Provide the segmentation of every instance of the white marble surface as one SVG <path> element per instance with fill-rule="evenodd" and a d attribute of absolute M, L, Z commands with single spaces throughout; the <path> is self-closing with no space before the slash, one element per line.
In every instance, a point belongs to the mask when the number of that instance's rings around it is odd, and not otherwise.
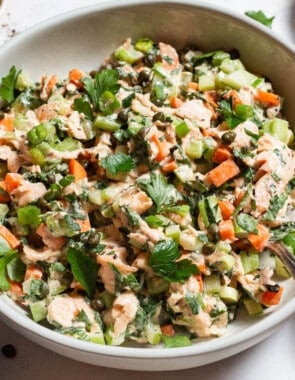
<path fill-rule="evenodd" d="M 98 378 L 102 380 L 136 380 L 140 378 L 144 380 L 174 380 L 178 379 L 185 380 L 196 378 L 210 380 L 254 380 L 258 379 L 277 380 L 295 380 L 295 322 L 293 314 L 276 333 L 256 346 L 230 358 L 209 365 L 187 370 L 172 372 L 135 372 L 111 369 L 93 366 L 71 360 L 42 348 L 22 337 L 0 322 L 0 348 L 7 344 L 13 344 L 17 350 L 16 358 L 9 359 L 0 354 L 0 380 L 51 380 L 85 379 L 90 380 Z M 30 26 L 60 13 L 86 5 L 96 3 L 100 0 L 4 0 L 4 7 L 2 15 L 0 7 L 0 55 L 2 45 L 16 34 L 21 32 Z M 208 2 L 225 6 L 235 10 L 239 13 L 243 13 L 247 10 L 262 10 L 269 16 L 275 16 L 272 29 L 276 33 L 282 35 L 291 43 L 295 43 L 295 0 L 207 0 Z"/>

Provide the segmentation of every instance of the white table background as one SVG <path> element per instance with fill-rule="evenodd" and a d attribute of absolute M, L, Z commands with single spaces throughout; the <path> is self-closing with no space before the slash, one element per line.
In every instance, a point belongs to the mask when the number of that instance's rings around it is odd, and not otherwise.
<path fill-rule="evenodd" d="M 186 370 L 171 372 L 140 372 L 112 369 L 94 366 L 74 361 L 66 358 L 42 348 L 19 335 L 0 321 L 0 348 L 7 344 L 13 344 L 17 350 L 16 358 L 9 359 L 0 354 L 0 380 L 60 380 L 92 379 L 109 380 L 138 380 L 174 380 L 178 379 L 185 380 L 196 378 L 210 380 L 265 380 L 295 380 L 295 320 L 293 314 L 280 328 L 276 333 L 259 344 L 239 354 L 224 360 L 204 366 Z M 6 0 L 3 14 L 0 9 L 0 55 L 2 45 L 14 35 L 21 32 L 30 26 L 48 18 L 72 9 L 99 2 L 99 0 Z M 290 43 L 295 43 L 295 0 L 206 0 L 211 3 L 222 5 L 231 9 L 235 9 L 237 13 L 243 13 L 248 10 L 263 10 L 268 17 L 275 16 L 272 29 L 276 33 L 285 37 Z"/>

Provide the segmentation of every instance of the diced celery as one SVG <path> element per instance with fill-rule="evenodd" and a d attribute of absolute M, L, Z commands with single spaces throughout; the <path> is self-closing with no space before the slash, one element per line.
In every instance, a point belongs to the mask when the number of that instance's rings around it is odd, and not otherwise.
<path fill-rule="evenodd" d="M 49 292 L 51 296 L 55 296 L 61 293 L 65 290 L 67 289 L 67 285 L 61 283 L 60 281 L 52 279 L 48 279 L 48 284 Z"/>
<path fill-rule="evenodd" d="M 149 293 L 149 294 L 154 295 L 164 292 L 166 292 L 169 288 L 170 285 L 168 281 L 161 277 L 157 276 L 154 276 L 147 279 L 147 286 Z"/>
<path fill-rule="evenodd" d="M 120 129 L 121 125 L 114 120 L 110 118 L 102 116 L 97 116 L 95 120 L 94 121 L 93 126 L 96 128 L 107 131 L 112 132 L 116 131 Z"/>
<path fill-rule="evenodd" d="M 286 279 L 290 278 L 291 276 L 288 270 L 284 264 L 281 260 L 281 259 L 276 256 L 275 259 L 275 265 L 276 263 L 275 270 L 275 274 L 280 277 Z"/>
<path fill-rule="evenodd" d="M 69 110 L 69 105 L 67 100 L 59 93 L 55 93 L 48 99 L 48 103 L 50 104 L 52 103 L 54 104 L 54 108 L 58 113 L 60 115 L 66 116 Z"/>
<path fill-rule="evenodd" d="M 143 53 L 138 50 L 135 50 L 133 46 L 131 45 L 128 49 L 122 46 L 121 46 L 116 50 L 114 54 L 116 58 L 120 61 L 126 62 L 127 63 L 132 64 L 138 61 L 143 57 Z"/>
<path fill-rule="evenodd" d="M 29 151 L 30 157 L 33 164 L 43 166 L 45 163 L 46 162 L 45 157 L 41 150 L 40 150 L 37 148 L 30 148 Z"/>
<path fill-rule="evenodd" d="M 198 159 L 202 157 L 203 151 L 203 144 L 202 140 L 190 140 L 186 147 L 185 146 L 185 151 L 188 156 L 193 159 Z"/>
<path fill-rule="evenodd" d="M 135 44 L 135 49 L 140 51 L 144 53 L 148 53 L 153 47 L 153 41 L 151 39 L 144 37 L 142 38 L 140 38 Z"/>
<path fill-rule="evenodd" d="M 221 286 L 219 293 L 220 298 L 226 303 L 230 304 L 233 303 L 237 303 L 239 300 L 240 296 L 240 292 L 235 288 L 228 286 Z"/>
<path fill-rule="evenodd" d="M 104 345 L 105 343 L 104 335 L 102 331 L 99 332 L 91 333 L 88 334 L 90 339 L 90 342 L 98 344 Z"/>
<path fill-rule="evenodd" d="M 224 272 L 228 272 L 232 270 L 235 264 L 235 259 L 232 255 L 224 253 L 221 257 L 219 257 L 218 261 L 214 263 L 214 265 L 219 271 Z"/>
<path fill-rule="evenodd" d="M 73 138 L 69 137 L 66 137 L 65 139 L 58 143 L 54 145 L 54 149 L 55 149 L 62 152 L 69 151 L 73 151 L 78 149 L 81 148 L 81 143 L 77 140 Z"/>
<path fill-rule="evenodd" d="M 191 251 L 199 251 L 202 249 L 203 243 L 201 240 L 199 240 L 197 236 L 194 236 L 188 229 L 180 232 L 179 240 L 179 244 L 183 247 L 183 249 Z"/>
<path fill-rule="evenodd" d="M 175 131 L 177 135 L 177 136 L 181 138 L 186 136 L 190 130 L 191 129 L 187 126 L 186 122 L 182 122 L 177 125 L 176 124 Z"/>
<path fill-rule="evenodd" d="M 136 136 L 140 130 L 144 127 L 144 125 L 134 120 L 130 120 L 129 122 L 128 120 L 128 131 L 132 136 Z"/>
<path fill-rule="evenodd" d="M 124 342 L 125 338 L 125 333 L 120 334 L 118 337 L 114 336 L 114 333 L 112 327 L 108 327 L 104 335 L 106 341 L 108 345 L 118 346 L 122 344 Z"/>
<path fill-rule="evenodd" d="M 219 50 L 215 52 L 212 58 L 212 62 L 214 66 L 219 66 L 222 62 L 223 60 L 228 59 L 230 58 L 230 54 L 224 51 L 220 50 Z"/>
<path fill-rule="evenodd" d="M 213 90 L 215 87 L 215 79 L 214 75 L 210 73 L 210 74 L 203 75 L 199 77 L 198 86 L 199 84 L 199 91 L 204 91 Z"/>
<path fill-rule="evenodd" d="M 177 242 L 179 241 L 180 233 L 180 229 L 179 225 L 170 225 L 172 226 L 167 226 L 165 230 L 165 234 L 166 236 L 171 238 L 175 241 Z"/>
<path fill-rule="evenodd" d="M 249 315 L 252 316 L 257 316 L 263 314 L 263 310 L 262 305 L 258 302 L 257 302 L 250 298 L 246 298 L 242 301 L 245 306 Z"/>
<path fill-rule="evenodd" d="M 250 273 L 259 268 L 259 254 L 256 252 L 246 252 L 244 251 L 240 253 L 240 256 L 245 273 Z"/>
<path fill-rule="evenodd" d="M 15 88 L 20 91 L 24 91 L 27 88 L 33 86 L 33 82 L 27 73 L 22 70 L 17 77 L 16 84 L 15 83 Z"/>
<path fill-rule="evenodd" d="M 192 80 L 193 78 L 193 74 L 190 72 L 185 72 L 187 71 L 183 72 L 182 71 L 181 78 L 181 89 L 187 89 L 187 88 L 189 84 Z"/>
<path fill-rule="evenodd" d="M 290 139 L 289 128 L 289 124 L 286 120 L 278 118 L 274 118 L 274 119 L 266 121 L 263 125 L 263 130 L 268 133 L 275 137 L 276 137 L 281 141 L 287 144 L 288 143 Z"/>
<path fill-rule="evenodd" d="M 105 199 L 104 201 L 102 194 L 102 190 L 98 189 L 95 189 L 93 188 L 89 190 L 88 197 L 90 203 L 97 205 L 99 205 L 99 206 L 105 203 Z"/>
<path fill-rule="evenodd" d="M 47 308 L 46 304 L 44 300 L 43 300 L 32 303 L 30 306 L 30 311 L 35 322 L 38 322 L 46 318 L 47 314 Z"/>
<path fill-rule="evenodd" d="M 209 276 L 204 276 L 204 288 L 206 293 L 212 294 L 219 293 L 221 286 L 220 279 L 218 274 L 213 274 Z"/>
<path fill-rule="evenodd" d="M 217 251 L 221 251 L 226 253 L 230 253 L 232 249 L 230 244 L 225 242 L 221 240 L 219 241 L 218 241 L 216 245 L 216 249 Z"/>
<path fill-rule="evenodd" d="M 179 180 L 183 183 L 186 183 L 190 181 L 194 181 L 195 179 L 195 175 L 191 166 L 184 164 L 183 165 L 179 165 L 174 171 L 174 173 Z"/>
<path fill-rule="evenodd" d="M 240 69 L 227 74 L 223 79 L 222 77 L 222 83 L 231 87 L 235 89 L 239 89 L 243 86 L 251 86 L 251 85 L 257 78 L 256 76 L 246 70 Z"/>
<path fill-rule="evenodd" d="M 292 253 L 295 254 L 295 231 L 291 231 L 293 232 L 288 233 L 282 240 L 284 244 L 292 249 Z"/>
<path fill-rule="evenodd" d="M 145 326 L 145 332 L 147 339 L 150 344 L 155 345 L 159 344 L 161 339 L 162 335 L 161 329 L 159 324 L 156 324 L 149 320 Z"/>
<path fill-rule="evenodd" d="M 25 225 L 32 226 L 38 226 L 41 222 L 40 218 L 41 212 L 41 211 L 37 206 L 31 205 L 27 205 L 29 206 L 25 206 L 18 208 L 17 213 L 17 219 L 19 224 L 23 226 Z"/>
<path fill-rule="evenodd" d="M 211 137 L 207 137 L 201 141 L 203 141 L 203 157 L 208 161 L 210 161 L 212 157 L 213 153 L 217 146 L 217 144 L 215 140 Z"/>
<path fill-rule="evenodd" d="M 239 59 L 233 59 L 227 58 L 223 60 L 220 66 L 220 69 L 227 74 L 237 70 L 244 70 L 244 67 L 242 63 Z"/>
<path fill-rule="evenodd" d="M 0 224 L 3 224 L 6 216 L 9 211 L 9 207 L 6 204 L 0 203 Z"/>

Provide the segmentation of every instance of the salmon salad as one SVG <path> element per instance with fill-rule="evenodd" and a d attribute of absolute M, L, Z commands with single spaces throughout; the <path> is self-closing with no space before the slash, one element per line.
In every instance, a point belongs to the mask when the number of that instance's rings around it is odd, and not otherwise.
<path fill-rule="evenodd" d="M 161 345 L 165 347 L 185 347 L 201 338 L 211 339 L 227 334 L 229 324 L 247 313 L 254 322 L 269 308 L 274 309 L 284 300 L 284 282 L 295 276 L 295 157 L 292 127 L 282 114 L 283 98 L 273 90 L 270 80 L 247 69 L 237 49 L 205 52 L 192 45 L 179 50 L 166 42 L 157 42 L 145 37 L 134 41 L 129 38 L 111 54 L 100 67 L 90 72 L 74 66 L 62 79 L 53 73 L 43 75 L 38 82 L 32 81 L 27 73 L 13 65 L 0 82 L 0 291 L 20 305 L 35 322 L 62 334 L 93 343 L 113 345 Z"/>

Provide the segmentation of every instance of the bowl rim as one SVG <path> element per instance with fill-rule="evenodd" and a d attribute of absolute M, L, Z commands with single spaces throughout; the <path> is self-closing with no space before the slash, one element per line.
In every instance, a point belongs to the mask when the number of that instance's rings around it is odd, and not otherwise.
<path fill-rule="evenodd" d="M 96 354 L 108 357 L 115 357 L 159 360 L 173 358 L 190 357 L 220 351 L 248 341 L 263 333 L 273 329 L 284 320 L 291 316 L 295 311 L 295 297 L 291 298 L 286 304 L 250 326 L 235 334 L 199 342 L 188 347 L 164 349 L 157 347 L 132 347 L 100 345 L 75 339 L 61 334 L 35 322 L 24 314 L 19 312 L 2 299 L 6 297 L 13 302 L 7 295 L 1 295 L 0 300 L 0 316 L 3 321 L 16 328 L 21 333 L 20 329 L 26 330 L 29 335 L 39 336 L 44 339 L 53 343 L 82 352 Z M 295 55 L 295 46 L 290 41 L 247 17 L 217 4 L 208 3 L 203 0 L 140 0 L 121 0 L 119 4 L 113 0 L 107 0 L 78 8 L 61 14 L 38 23 L 15 36 L 1 47 L 1 56 L 25 39 L 29 39 L 37 32 L 44 31 L 64 22 L 69 22 L 76 18 L 82 18 L 94 12 L 100 12 L 131 7 L 137 7 L 149 5 L 189 7 L 211 12 L 217 15 L 221 15 L 261 33 L 271 42 L 276 43 L 289 53 Z"/>

